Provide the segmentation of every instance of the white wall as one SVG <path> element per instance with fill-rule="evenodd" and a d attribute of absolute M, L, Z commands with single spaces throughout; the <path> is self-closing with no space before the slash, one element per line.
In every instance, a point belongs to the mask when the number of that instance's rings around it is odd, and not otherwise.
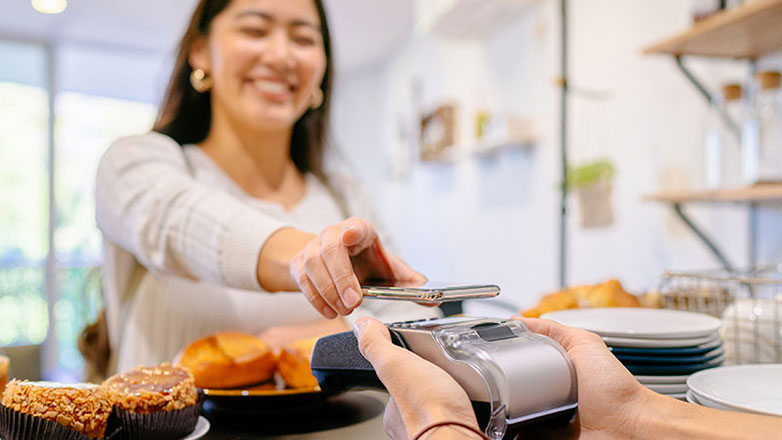
<path fill-rule="evenodd" d="M 558 1 L 547 0 L 534 5 L 525 16 L 484 43 L 464 43 L 412 36 L 400 49 L 377 67 L 340 78 L 335 113 L 335 137 L 359 166 L 362 175 L 406 259 L 433 279 L 496 282 L 503 287 L 504 299 L 523 306 L 557 285 L 559 93 L 553 81 L 559 74 L 559 34 Z M 614 195 L 616 223 L 608 229 L 590 231 L 579 228 L 575 201 L 571 202 L 569 280 L 575 284 L 617 276 L 636 293 L 655 286 L 663 269 L 716 268 L 717 262 L 666 206 L 642 201 L 642 195 L 666 189 L 698 188 L 702 179 L 700 144 L 708 107 L 667 57 L 640 55 L 644 46 L 689 25 L 689 3 L 678 0 L 570 0 L 571 83 L 578 89 L 597 90 L 609 98 L 597 102 L 577 93 L 571 98 L 570 153 L 574 161 L 608 156 L 618 168 Z M 421 107 L 428 110 L 441 101 L 459 101 L 465 124 L 477 106 L 533 117 L 540 133 L 540 143 L 530 152 L 508 152 L 495 159 L 469 159 L 451 165 L 415 164 L 405 178 L 393 178 L 387 170 L 402 137 L 398 132 L 412 129 L 416 105 L 412 95 L 413 81 L 422 83 Z M 736 265 L 747 263 L 747 210 L 737 206 L 687 206 L 687 210 L 720 244 Z M 780 261 L 782 244 L 779 208 L 765 209 L 760 215 L 761 249 L 765 261 Z M 688 64 L 715 89 L 723 81 L 746 78 L 746 67 L 736 63 L 695 60 Z"/>

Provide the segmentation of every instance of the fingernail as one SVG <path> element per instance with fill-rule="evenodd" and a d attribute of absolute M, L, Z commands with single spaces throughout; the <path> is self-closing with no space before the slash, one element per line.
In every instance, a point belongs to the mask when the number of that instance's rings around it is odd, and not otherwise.
<path fill-rule="evenodd" d="M 344 226 L 342 230 L 343 232 L 343 234 L 352 231 L 352 232 L 356 232 L 358 231 L 356 227 L 352 225 L 348 226 Z"/>
<path fill-rule="evenodd" d="M 355 307 L 359 303 L 360 297 L 354 289 L 351 287 L 345 290 L 343 295 L 343 299 L 346 305 L 351 308 Z"/>
<path fill-rule="evenodd" d="M 351 233 L 356 234 L 358 233 L 358 229 L 354 226 L 346 226 L 348 227 L 343 227 L 342 236 L 343 237 L 342 239 L 344 243 L 344 239 L 345 235 L 349 232 L 353 232 Z"/>
<path fill-rule="evenodd" d="M 337 317 L 337 314 L 330 306 L 326 305 L 322 308 L 321 309 L 321 313 L 328 319 L 333 319 Z"/>

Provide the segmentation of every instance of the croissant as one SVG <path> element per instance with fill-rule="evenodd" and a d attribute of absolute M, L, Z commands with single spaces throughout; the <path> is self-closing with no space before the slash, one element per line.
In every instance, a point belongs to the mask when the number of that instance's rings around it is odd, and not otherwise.
<path fill-rule="evenodd" d="M 522 312 L 524 317 L 538 317 L 546 313 L 559 310 L 578 308 L 617 307 L 641 307 L 640 302 L 637 297 L 625 291 L 619 281 L 614 278 L 603 283 L 577 286 L 545 295 L 540 299 L 536 305 Z"/>

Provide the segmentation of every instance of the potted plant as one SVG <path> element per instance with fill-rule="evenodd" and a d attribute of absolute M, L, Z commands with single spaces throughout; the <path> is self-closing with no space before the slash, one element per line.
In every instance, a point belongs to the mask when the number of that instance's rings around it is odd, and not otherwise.
<path fill-rule="evenodd" d="M 580 223 L 583 228 L 595 228 L 611 226 L 614 219 L 611 197 L 612 184 L 615 173 L 615 169 L 612 162 L 605 159 L 601 159 L 580 164 L 569 168 L 567 172 L 566 183 L 568 190 L 576 192 L 578 199 Z"/>

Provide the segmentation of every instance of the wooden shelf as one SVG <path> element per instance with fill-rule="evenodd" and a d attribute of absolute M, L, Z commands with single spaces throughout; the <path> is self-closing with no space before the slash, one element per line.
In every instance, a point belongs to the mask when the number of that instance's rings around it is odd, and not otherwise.
<path fill-rule="evenodd" d="M 652 201 L 672 203 L 695 202 L 708 202 L 712 203 L 727 202 L 749 202 L 772 201 L 782 201 L 782 184 L 762 184 L 744 188 L 715 190 L 709 191 L 691 191 L 669 192 L 644 196 L 644 201 Z"/>
<path fill-rule="evenodd" d="M 535 139 L 531 138 L 523 141 L 510 139 L 492 140 L 487 140 L 481 141 L 475 144 L 460 144 L 449 148 L 447 154 L 443 154 L 438 157 L 420 161 L 422 163 L 452 164 L 471 157 L 488 158 L 497 156 L 506 151 L 519 151 L 528 150 L 534 147 L 536 143 Z"/>
<path fill-rule="evenodd" d="M 694 55 L 699 56 L 733 58 L 758 58 L 771 52 L 782 50 L 782 0 L 762 0 L 716 14 L 695 24 L 688 30 L 658 43 L 645 49 L 644 54 Z"/>
<path fill-rule="evenodd" d="M 506 139 L 482 141 L 471 148 L 470 153 L 479 156 L 493 156 L 503 151 L 516 150 L 523 150 L 532 148 L 536 145 L 536 141 L 532 137 L 524 140 L 520 140 Z"/>

